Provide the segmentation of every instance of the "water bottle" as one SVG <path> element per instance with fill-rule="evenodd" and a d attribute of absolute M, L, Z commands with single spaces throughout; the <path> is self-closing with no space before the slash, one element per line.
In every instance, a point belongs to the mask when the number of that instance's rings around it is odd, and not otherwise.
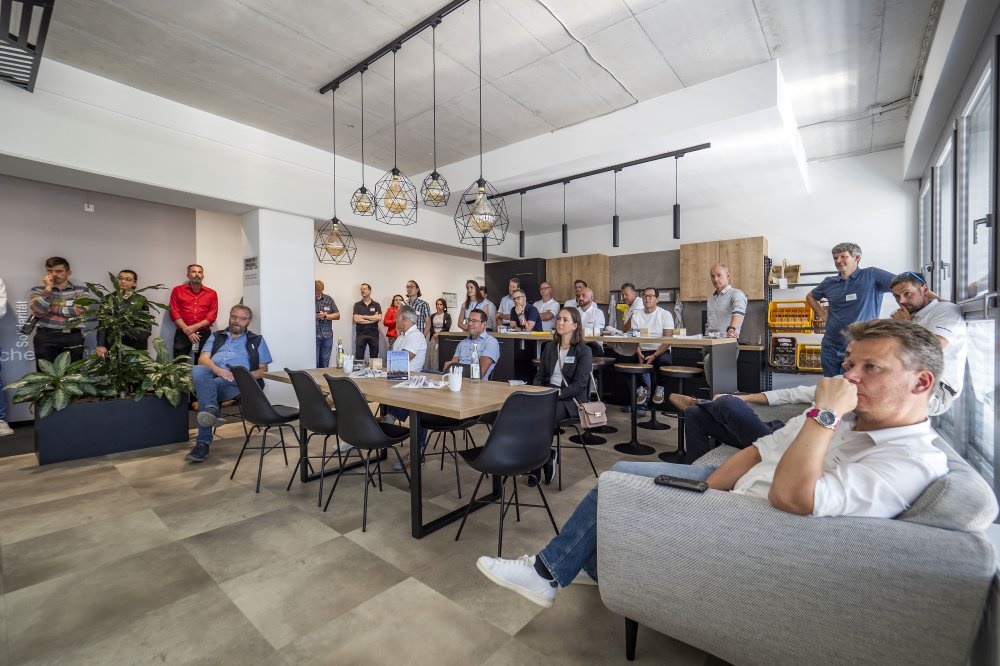
<path fill-rule="evenodd" d="M 338 337 L 337 352 L 336 358 L 335 367 L 339 368 L 343 368 L 344 360 L 344 349 L 342 341 L 342 338 Z"/>
<path fill-rule="evenodd" d="M 481 380 L 481 369 L 479 359 L 478 345 L 474 344 L 473 346 L 472 359 L 470 370 L 470 381 L 473 383 L 479 383 Z"/>

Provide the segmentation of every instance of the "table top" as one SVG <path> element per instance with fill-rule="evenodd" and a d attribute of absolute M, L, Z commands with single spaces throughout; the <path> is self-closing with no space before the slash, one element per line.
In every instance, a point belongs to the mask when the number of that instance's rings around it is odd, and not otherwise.
<path fill-rule="evenodd" d="M 463 380 L 461 392 L 452 392 L 447 387 L 439 389 L 420 389 L 392 388 L 400 382 L 391 382 L 384 378 L 353 378 L 355 382 L 369 401 L 378 402 L 411 410 L 459 419 L 464 419 L 499 410 L 508 396 L 518 391 L 541 392 L 548 388 L 529 385 L 513 386 L 505 382 L 484 381 L 473 384 L 467 377 Z M 329 393 L 324 373 L 335 377 L 345 377 L 343 370 L 335 368 L 305 369 L 316 381 L 324 393 Z M 284 383 L 291 383 L 285 371 L 263 373 L 263 378 Z M 427 375 L 435 379 L 440 376 Z"/>
<path fill-rule="evenodd" d="M 737 338 L 718 338 L 714 339 L 704 338 L 671 337 L 655 336 L 641 336 L 637 337 L 627 336 L 601 335 L 599 336 L 584 336 L 585 341 L 599 341 L 603 343 L 633 344 L 646 343 L 660 344 L 667 342 L 674 347 L 680 347 L 701 348 L 720 345 L 738 344 Z M 551 332 L 543 333 L 502 333 L 490 332 L 490 336 L 499 339 L 510 339 L 540 341 L 545 342 L 551 339 Z M 468 334 L 461 331 L 440 332 L 441 336 L 464 338 Z"/>

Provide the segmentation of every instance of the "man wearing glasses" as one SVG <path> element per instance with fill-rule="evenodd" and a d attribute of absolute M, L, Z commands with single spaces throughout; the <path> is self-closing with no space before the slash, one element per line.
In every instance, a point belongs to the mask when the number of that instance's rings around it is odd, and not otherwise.
<path fill-rule="evenodd" d="M 825 322 L 825 330 L 821 346 L 821 360 L 824 376 L 830 377 L 839 375 L 846 352 L 846 341 L 843 333 L 853 322 L 870 320 L 878 317 L 882 300 L 882 294 L 890 292 L 889 284 L 895 275 L 876 267 L 859 268 L 862 252 L 858 244 L 846 242 L 834 246 L 831 252 L 838 275 L 826 278 L 806 296 L 806 300 L 819 320 Z M 824 308 L 819 302 L 825 298 L 828 302 L 828 308 Z"/>
<path fill-rule="evenodd" d="M 196 443 L 186 458 L 189 462 L 200 463 L 207 458 L 213 437 L 213 429 L 227 422 L 220 417 L 219 405 L 221 401 L 237 398 L 241 394 L 229 367 L 240 366 L 248 369 L 259 384 L 272 359 L 267 345 L 262 336 L 248 330 L 253 317 L 252 309 L 244 305 L 234 305 L 230 312 L 228 329 L 214 333 L 210 340 L 211 346 L 199 355 L 198 362 L 192 369 L 192 378 L 200 409 L 197 419 L 199 425 Z"/>
<path fill-rule="evenodd" d="M 514 330 L 528 332 L 535 330 L 539 331 L 543 330 L 540 314 L 536 308 L 531 304 L 527 303 L 526 296 L 523 290 L 517 288 L 513 293 L 513 302 L 514 304 L 507 314 L 509 323 Z"/>
<path fill-rule="evenodd" d="M 147 301 L 144 296 L 134 293 L 137 286 L 137 273 L 130 269 L 122 269 L 117 276 L 118 288 L 124 301 L 135 302 L 144 311 L 148 312 L 149 308 Z M 151 335 L 151 326 L 143 330 L 131 330 L 124 333 L 122 337 L 122 343 L 126 346 L 139 350 L 148 350 L 148 340 Z M 98 328 L 95 352 L 102 358 L 106 355 L 107 351 L 105 331 Z"/>
<path fill-rule="evenodd" d="M 470 312 L 468 319 L 469 335 L 458 344 L 455 355 L 452 359 L 444 363 L 442 370 L 447 372 L 450 366 L 457 363 L 465 366 L 472 365 L 474 347 L 478 353 L 480 366 L 480 376 L 484 379 L 488 379 L 490 370 L 499 358 L 500 352 L 498 341 L 486 332 L 486 315 L 481 309 L 475 309 Z"/>
<path fill-rule="evenodd" d="M 431 321 L 429 304 L 420 298 L 422 294 L 418 284 L 414 280 L 409 280 L 406 285 L 406 303 L 417 313 L 417 330 L 421 332 L 425 339 L 429 339 L 431 332 Z"/>

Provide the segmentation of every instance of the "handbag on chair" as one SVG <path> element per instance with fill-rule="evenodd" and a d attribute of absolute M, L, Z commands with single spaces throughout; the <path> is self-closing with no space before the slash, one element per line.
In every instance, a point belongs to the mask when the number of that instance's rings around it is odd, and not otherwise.
<path fill-rule="evenodd" d="M 573 400 L 578 409 L 578 414 L 581 424 L 584 429 L 590 429 L 604 425 L 608 423 L 606 405 L 600 400 L 598 400 L 581 403 L 574 397 Z M 560 373 L 563 385 L 568 385 L 562 373 L 562 363 L 560 359 Z M 590 386 L 596 394 L 596 387 L 594 383 L 593 375 L 590 375 Z"/>

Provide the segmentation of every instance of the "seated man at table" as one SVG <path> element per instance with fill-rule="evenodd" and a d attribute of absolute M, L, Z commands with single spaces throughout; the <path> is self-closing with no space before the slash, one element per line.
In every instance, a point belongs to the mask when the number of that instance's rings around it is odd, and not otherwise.
<path fill-rule="evenodd" d="M 943 369 L 943 355 L 934 335 L 916 324 L 889 319 L 854 323 L 849 329 L 843 377 L 822 378 L 816 388 L 816 408 L 790 421 L 788 426 L 739 451 L 717 468 L 654 462 L 619 462 L 610 469 L 649 478 L 663 474 L 706 482 L 710 488 L 766 499 L 779 510 L 806 516 L 846 516 L 892 518 L 910 506 L 932 482 L 948 472 L 946 455 L 932 443 L 936 435 L 927 417 L 927 402 Z M 490 580 L 544 607 L 552 607 L 558 586 L 569 586 L 582 570 L 597 581 L 597 487 L 589 492 L 555 538 L 536 555 L 510 560 L 483 556 L 476 565 Z"/>
<path fill-rule="evenodd" d="M 674 325 L 673 318 L 669 312 L 658 306 L 659 293 L 655 288 L 647 287 L 642 292 L 643 307 L 639 312 L 634 312 L 626 326 L 626 330 L 639 331 L 643 329 L 651 336 L 666 336 L 672 334 Z M 657 367 L 671 365 L 672 361 L 669 342 L 661 344 L 653 343 L 639 343 L 636 353 L 639 363 Z M 643 386 L 639 387 L 636 398 L 638 417 L 642 415 L 649 397 L 650 373 L 642 375 Z M 664 387 L 658 384 L 653 395 L 653 402 L 660 405 L 664 400 Z"/>
<path fill-rule="evenodd" d="M 200 463 L 208 457 L 214 428 L 227 422 L 220 417 L 219 402 L 235 398 L 241 394 L 229 367 L 239 366 L 250 369 L 252 376 L 260 382 L 272 359 L 263 337 L 248 330 L 253 316 L 252 309 L 244 305 L 234 305 L 230 311 L 228 328 L 222 331 L 216 331 L 209 340 L 210 348 L 203 350 L 198 357 L 198 364 L 192 367 L 192 380 L 200 409 L 197 419 L 199 425 L 196 443 L 186 458 L 189 462 Z"/>
<path fill-rule="evenodd" d="M 472 363 L 474 354 L 478 354 L 481 379 L 488 379 L 493 367 L 500 357 L 499 342 L 487 333 L 486 328 L 486 313 L 479 309 L 474 309 L 469 314 L 468 321 L 469 335 L 458 343 L 454 357 L 443 364 L 442 370 L 447 372 L 450 366 L 457 363 L 468 368 Z M 464 372 L 468 377 L 468 369 Z"/>
<path fill-rule="evenodd" d="M 404 303 L 399 306 L 396 313 L 396 327 L 399 334 L 393 345 L 393 351 L 407 351 L 409 358 L 408 367 L 411 374 L 420 372 L 423 368 L 426 356 L 427 346 L 427 341 L 417 323 L 419 317 L 415 309 Z M 387 420 L 394 419 L 401 422 L 409 417 L 409 410 L 399 407 L 390 407 Z M 418 440 L 421 444 L 421 456 L 426 445 L 426 429 L 420 428 L 418 432 Z M 408 457 L 403 461 L 403 465 L 409 464 L 410 458 Z M 402 465 L 397 461 L 394 468 L 401 469 Z"/>
<path fill-rule="evenodd" d="M 508 313 L 508 321 L 510 326 L 513 330 L 522 332 L 539 331 L 543 330 L 540 314 L 536 308 L 528 302 L 524 291 L 520 289 L 516 289 L 512 295 L 514 304 Z"/>

